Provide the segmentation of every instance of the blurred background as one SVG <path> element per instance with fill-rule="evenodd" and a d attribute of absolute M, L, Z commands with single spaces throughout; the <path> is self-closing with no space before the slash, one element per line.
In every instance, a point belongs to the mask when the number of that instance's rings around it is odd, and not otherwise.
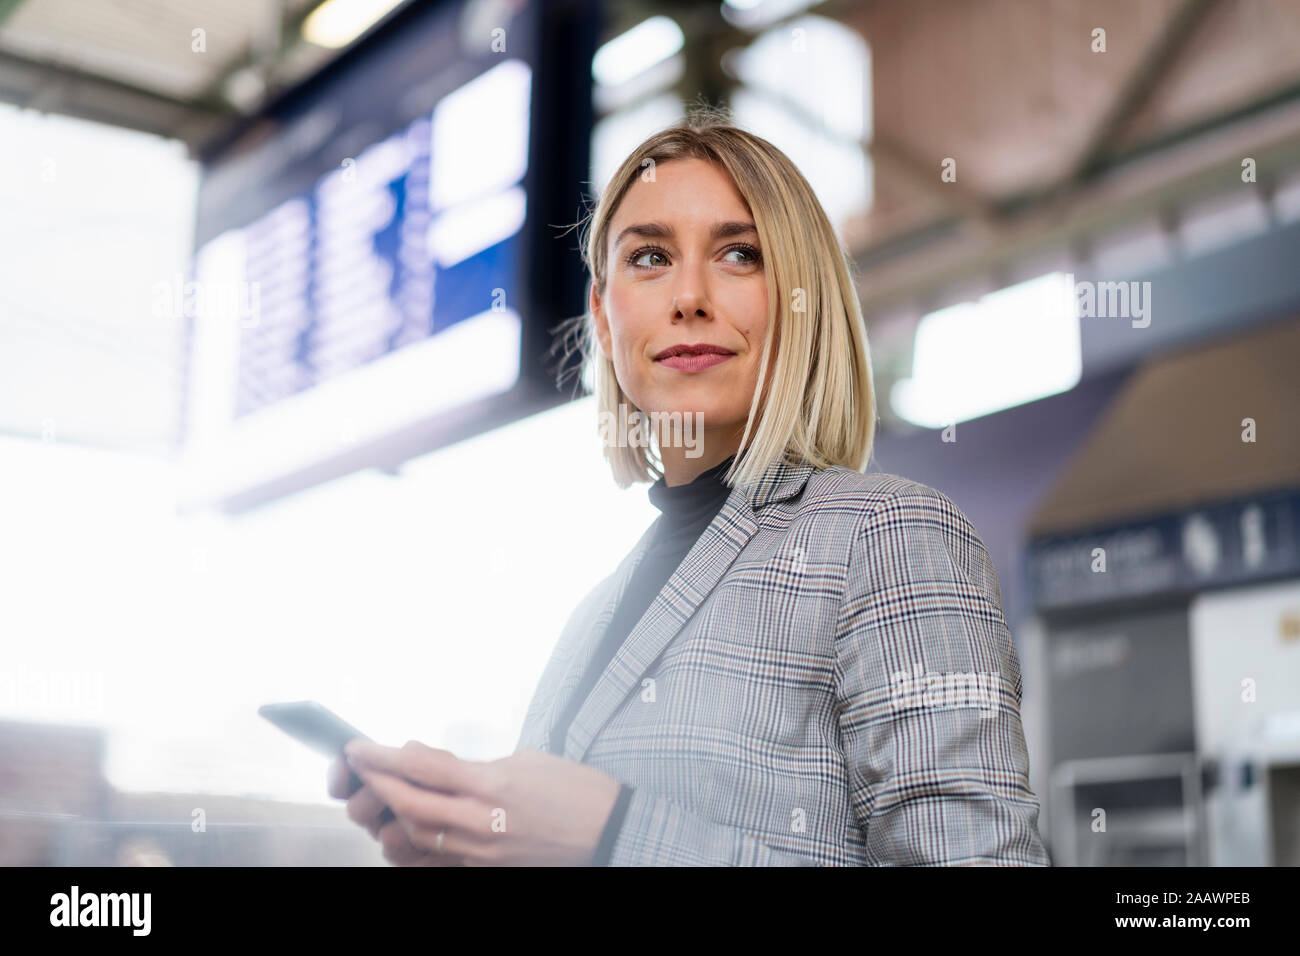
<path fill-rule="evenodd" d="M 593 401 L 578 378 L 557 388 L 551 330 L 584 307 L 585 281 L 571 225 L 634 145 L 699 101 L 730 106 L 737 122 L 785 149 L 815 187 L 857 268 L 882 420 L 872 467 L 944 490 L 972 520 L 993 557 L 1024 670 L 1024 720 L 1043 835 L 1057 865 L 1297 865 L 1300 854 L 1300 3 L 1295 0 L 930 0 L 533 3 L 522 0 L 0 0 L 0 863 L 72 865 L 383 864 L 377 848 L 324 793 L 325 762 L 256 716 L 265 702 L 315 698 L 379 741 L 419 740 L 479 760 L 511 753 L 534 686 L 569 613 L 657 515 L 641 487 L 618 491 L 601 458 Z"/>

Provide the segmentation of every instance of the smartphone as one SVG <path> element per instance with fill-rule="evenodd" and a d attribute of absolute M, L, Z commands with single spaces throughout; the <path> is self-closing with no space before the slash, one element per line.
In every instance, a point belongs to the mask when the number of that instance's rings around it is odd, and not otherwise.
<path fill-rule="evenodd" d="M 346 743 L 353 739 L 371 739 L 316 701 L 295 702 L 266 704 L 259 708 L 258 713 L 284 731 L 318 752 L 328 757 L 341 756 Z"/>
<path fill-rule="evenodd" d="M 315 700 L 298 702 L 274 703 L 261 706 L 258 711 L 260 715 L 296 739 L 327 757 L 342 757 L 344 745 L 352 739 L 371 739 Z M 354 793 L 364 784 L 355 772 L 349 771 L 349 794 Z"/>

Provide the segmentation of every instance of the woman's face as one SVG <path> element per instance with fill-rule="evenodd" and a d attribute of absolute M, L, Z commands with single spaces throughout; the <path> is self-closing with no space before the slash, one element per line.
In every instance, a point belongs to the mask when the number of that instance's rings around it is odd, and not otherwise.
<path fill-rule="evenodd" d="M 606 282 L 603 294 L 592 285 L 591 308 L 601 349 L 613 362 L 619 383 L 635 405 L 646 413 L 697 413 L 706 434 L 705 454 L 711 451 L 709 444 L 733 436 L 738 445 L 755 391 L 767 325 L 768 301 L 761 247 L 753 218 L 727 173 L 717 165 L 696 158 L 667 161 L 654 168 L 654 181 L 639 177 L 625 195 L 609 226 Z M 721 352 L 672 355 L 674 346 L 705 346 Z"/>

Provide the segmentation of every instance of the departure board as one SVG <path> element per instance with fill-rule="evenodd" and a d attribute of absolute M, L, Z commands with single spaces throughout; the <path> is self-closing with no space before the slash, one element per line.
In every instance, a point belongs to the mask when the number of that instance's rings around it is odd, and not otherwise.
<path fill-rule="evenodd" d="M 462 0 L 407 5 L 299 86 L 285 91 L 203 148 L 192 267 L 184 308 L 190 340 L 186 398 L 186 507 L 217 504 L 233 513 L 357 470 L 376 467 L 389 472 L 408 459 L 563 402 L 545 353 L 558 322 L 582 311 L 586 295 L 580 255 L 562 225 L 580 216 L 591 128 L 590 65 L 598 25 L 584 8 L 523 3 L 492 9 Z"/>
<path fill-rule="evenodd" d="M 247 225 L 210 240 L 211 244 L 237 241 L 241 252 L 211 267 L 202 248 L 198 255 L 200 281 L 244 290 L 239 316 L 240 338 L 235 416 L 246 415 L 474 317 L 511 307 L 518 298 L 519 235 L 525 220 L 530 69 L 520 60 L 507 60 L 446 95 L 431 111 L 395 133 L 344 159 L 306 192 L 285 201 Z M 494 356 L 478 355 L 476 362 L 493 362 Z M 516 363 L 516 355 L 494 357 Z"/>

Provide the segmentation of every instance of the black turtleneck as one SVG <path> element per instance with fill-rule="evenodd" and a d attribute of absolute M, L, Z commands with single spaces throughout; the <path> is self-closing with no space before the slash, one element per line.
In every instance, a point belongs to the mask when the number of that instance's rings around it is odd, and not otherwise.
<path fill-rule="evenodd" d="M 668 486 L 662 477 L 648 491 L 649 500 L 662 512 L 645 554 L 635 569 L 613 618 L 565 710 L 552 729 L 551 750 L 560 755 L 571 723 L 610 661 L 703 532 L 721 510 L 732 489 L 722 479 L 734 460 L 733 456 L 682 485 Z M 592 865 L 606 865 L 632 790 L 625 784 L 606 826 Z"/>

